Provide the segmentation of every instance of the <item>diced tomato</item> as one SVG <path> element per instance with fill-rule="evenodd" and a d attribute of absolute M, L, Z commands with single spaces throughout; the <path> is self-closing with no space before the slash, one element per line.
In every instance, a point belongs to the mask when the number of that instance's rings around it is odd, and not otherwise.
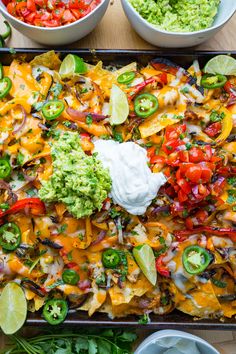
<path fill-rule="evenodd" d="M 197 165 L 196 165 L 189 167 L 187 170 L 185 175 L 187 179 L 191 180 L 190 181 L 194 183 L 198 183 L 200 179 L 202 174 L 202 170 L 201 166 Z"/>
<path fill-rule="evenodd" d="M 16 16 L 16 4 L 15 2 L 11 2 L 7 4 L 7 10 L 11 15 Z"/>
<path fill-rule="evenodd" d="M 52 13 L 52 15 L 54 19 L 59 20 L 61 19 L 63 15 L 65 10 L 62 8 L 59 8 L 55 9 Z"/>
<path fill-rule="evenodd" d="M 38 7 L 42 8 L 46 7 L 47 1 L 48 0 L 34 0 L 35 4 L 39 6 Z"/>
<path fill-rule="evenodd" d="M 182 203 L 188 200 L 188 195 L 180 189 L 178 192 L 178 199 L 180 203 Z"/>
<path fill-rule="evenodd" d="M 35 2 L 34 0 L 27 0 L 27 9 L 32 12 L 35 12 L 36 11 L 36 7 Z"/>
<path fill-rule="evenodd" d="M 24 17 L 23 13 L 25 13 L 27 16 L 30 12 L 27 8 L 27 4 L 24 0 L 24 2 L 20 2 L 16 4 L 16 13 L 19 15 L 23 15 Z"/>
<path fill-rule="evenodd" d="M 73 15 L 77 20 L 81 18 L 82 16 L 82 14 L 80 10 L 76 9 L 71 9 L 71 12 Z"/>
<path fill-rule="evenodd" d="M 89 4 L 85 4 L 85 2 L 81 0 L 69 0 L 69 9 L 74 9 L 87 10 Z"/>
<path fill-rule="evenodd" d="M 170 140 L 169 140 L 162 145 L 162 150 L 168 155 L 174 152 L 179 145 L 181 145 L 181 144 L 178 140 L 174 139 Z"/>
<path fill-rule="evenodd" d="M 64 12 L 64 13 L 62 17 L 62 22 L 65 23 L 70 23 L 75 21 L 76 19 L 71 12 L 71 11 L 66 9 Z"/>
<path fill-rule="evenodd" d="M 192 147 L 189 151 L 189 161 L 194 163 L 198 163 L 199 162 L 204 161 L 204 154 L 201 149 L 196 147 Z"/>
<path fill-rule="evenodd" d="M 214 165 L 210 163 L 204 162 L 202 163 L 201 164 L 201 168 L 202 172 L 201 175 L 201 179 L 202 183 L 206 183 L 210 181 L 211 178 L 213 173 L 212 170 L 214 170 Z"/>
<path fill-rule="evenodd" d="M 52 19 L 52 14 L 49 12 L 45 10 L 40 18 L 42 22 L 43 21 L 44 23 L 44 21 L 48 21 Z"/>
<path fill-rule="evenodd" d="M 59 21 L 55 19 L 51 19 L 51 20 L 42 21 L 44 26 L 47 27 L 56 27 L 60 26 L 60 25 Z"/>
<path fill-rule="evenodd" d="M 164 166 L 166 159 L 164 157 L 156 155 L 155 155 L 151 157 L 150 162 L 152 164 L 163 164 Z"/>
<path fill-rule="evenodd" d="M 217 122 L 210 124 L 207 128 L 206 127 L 204 131 L 208 136 L 213 137 L 214 137 L 220 133 L 222 128 L 221 122 Z"/>
<path fill-rule="evenodd" d="M 204 148 L 205 156 L 205 160 L 210 161 L 212 158 L 213 152 L 212 154 L 212 149 L 210 145 L 206 145 Z"/>
<path fill-rule="evenodd" d="M 187 194 L 191 192 L 191 187 L 189 183 L 183 178 L 182 178 L 178 180 L 177 179 L 177 183 L 180 188 Z"/>
<path fill-rule="evenodd" d="M 154 146 L 152 146 L 148 148 L 147 151 L 147 155 L 148 159 L 150 159 L 154 156 L 156 151 L 156 147 Z"/>
<path fill-rule="evenodd" d="M 167 140 L 172 139 L 179 139 L 181 133 L 182 135 L 186 130 L 186 124 L 181 124 L 183 125 L 171 126 L 167 127 L 166 130 L 165 136 Z"/>
<path fill-rule="evenodd" d="M 43 27 L 43 21 L 42 23 L 41 19 L 37 18 L 34 20 L 34 25 L 39 27 Z"/>
<path fill-rule="evenodd" d="M 25 19 L 28 23 L 33 24 L 36 16 L 36 14 L 32 12 L 33 13 L 31 13 L 25 17 Z"/>
<path fill-rule="evenodd" d="M 189 152 L 185 150 L 182 150 L 178 152 L 178 155 L 181 162 L 189 162 L 190 160 L 189 156 Z"/>

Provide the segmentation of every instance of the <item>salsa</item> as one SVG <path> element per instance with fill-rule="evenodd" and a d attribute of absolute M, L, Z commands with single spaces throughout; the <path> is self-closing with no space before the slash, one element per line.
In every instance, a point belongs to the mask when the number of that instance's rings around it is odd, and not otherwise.
<path fill-rule="evenodd" d="M 35 0 L 19 1 L 3 0 L 3 2 L 6 6 L 9 13 L 13 16 L 22 21 L 31 25 L 42 27 L 57 27 L 66 25 L 74 22 L 86 16 L 100 4 L 102 0 L 71 0 L 67 1 L 55 0 Z"/>

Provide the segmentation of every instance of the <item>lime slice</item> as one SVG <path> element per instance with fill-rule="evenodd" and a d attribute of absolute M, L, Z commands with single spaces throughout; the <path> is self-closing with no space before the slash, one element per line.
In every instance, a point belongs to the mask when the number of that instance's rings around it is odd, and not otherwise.
<path fill-rule="evenodd" d="M 72 54 L 68 54 L 64 59 L 62 63 L 61 64 L 59 71 L 60 76 L 63 78 L 72 76 L 74 74 L 83 74 L 87 72 L 87 67 L 82 58 L 81 58 L 76 55 Z"/>
<path fill-rule="evenodd" d="M 149 245 L 145 244 L 144 245 L 138 246 L 133 249 L 133 255 L 138 265 L 139 266 L 143 273 L 153 286 L 154 284 L 155 286 L 157 279 L 157 273 L 155 263 L 155 257 L 152 249 Z"/>
<path fill-rule="evenodd" d="M 236 59 L 228 55 L 218 55 L 209 60 L 205 66 L 203 70 L 206 73 L 212 74 L 231 75 L 236 75 Z"/>
<path fill-rule="evenodd" d="M 26 319 L 27 313 L 27 302 L 23 291 L 21 287 L 17 284 L 13 282 L 9 282 L 4 288 L 1 295 L 0 300 L 0 325 L 3 332 L 8 335 L 12 334 L 18 331 L 23 325 Z"/>
<path fill-rule="evenodd" d="M 129 112 L 129 105 L 128 100 L 126 95 L 117 85 L 113 84 L 112 86 L 110 98 L 110 112 L 109 110 L 110 116 L 110 124 L 113 125 L 117 125 L 121 124 L 127 119 Z"/>

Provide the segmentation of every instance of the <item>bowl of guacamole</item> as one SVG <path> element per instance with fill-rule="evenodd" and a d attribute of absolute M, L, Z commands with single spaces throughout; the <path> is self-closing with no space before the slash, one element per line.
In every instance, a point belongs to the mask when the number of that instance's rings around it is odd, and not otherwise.
<path fill-rule="evenodd" d="M 236 9 L 236 0 L 121 0 L 123 8 L 128 19 L 138 34 L 147 41 L 154 45 L 164 47 L 173 47 L 177 48 L 186 47 L 197 45 L 207 40 L 214 35 L 227 23 L 234 13 Z"/>

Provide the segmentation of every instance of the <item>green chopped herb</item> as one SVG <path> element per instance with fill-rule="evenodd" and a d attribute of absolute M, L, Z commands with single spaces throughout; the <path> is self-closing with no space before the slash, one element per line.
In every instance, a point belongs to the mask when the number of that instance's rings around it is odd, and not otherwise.
<path fill-rule="evenodd" d="M 20 151 L 17 155 L 16 161 L 18 165 L 23 165 L 24 161 L 24 156 Z"/>
<path fill-rule="evenodd" d="M 225 113 L 224 112 L 218 113 L 217 111 L 213 110 L 210 115 L 210 121 L 215 122 L 221 121 L 225 116 Z"/>
<path fill-rule="evenodd" d="M 86 117 L 86 124 L 90 126 L 93 122 L 93 119 L 91 114 L 88 114 Z"/>
<path fill-rule="evenodd" d="M 60 234 L 65 232 L 68 226 L 67 224 L 65 224 L 61 225 L 58 229 L 58 233 Z"/>
<path fill-rule="evenodd" d="M 113 219 L 121 215 L 120 211 L 116 210 L 115 208 L 111 208 L 109 212 L 109 214 Z"/>
<path fill-rule="evenodd" d="M 227 180 L 228 184 L 234 187 L 236 187 L 236 177 L 231 177 L 227 178 Z"/>
<path fill-rule="evenodd" d="M 140 324 L 145 325 L 149 323 L 150 321 L 149 315 L 147 314 L 145 314 L 141 316 L 138 322 Z"/>

